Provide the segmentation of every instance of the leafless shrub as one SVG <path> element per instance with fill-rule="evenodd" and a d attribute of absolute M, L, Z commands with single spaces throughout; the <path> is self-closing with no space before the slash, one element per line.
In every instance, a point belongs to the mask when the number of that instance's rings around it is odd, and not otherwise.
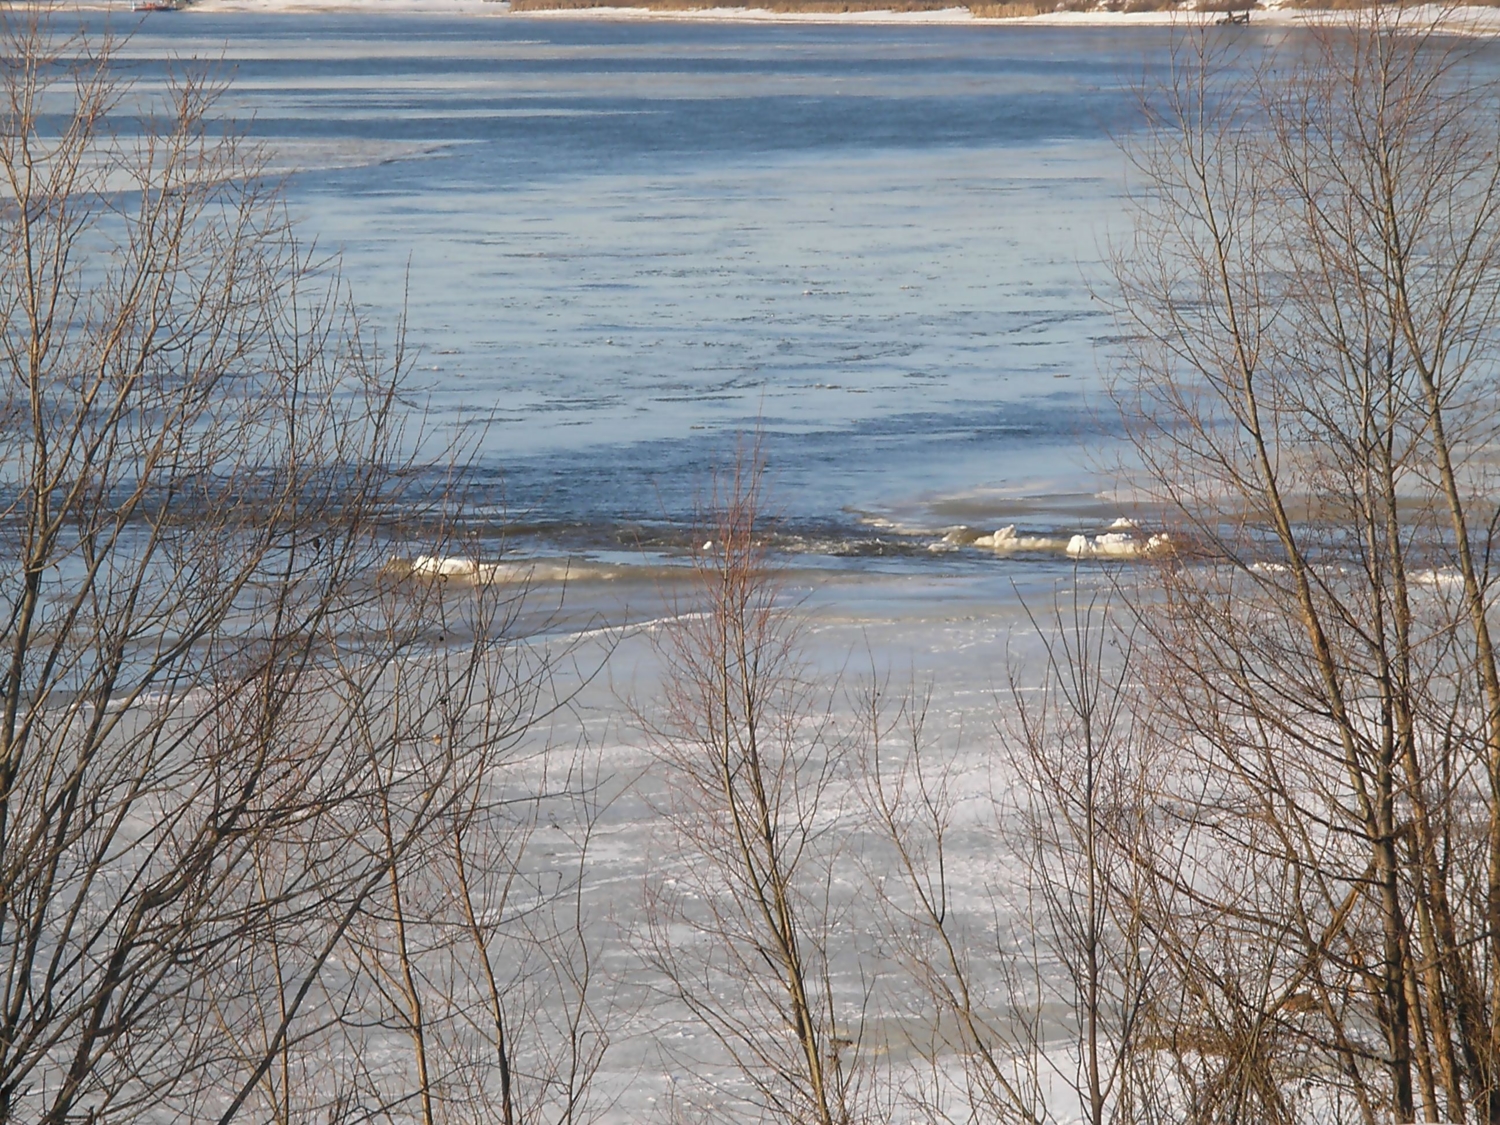
<path fill-rule="evenodd" d="M 1157 1043 L 1172 1060 L 1186 1115 L 1207 1121 L 1382 1120 L 1500 1120 L 1495 986 L 1500 974 L 1500 675 L 1492 641 L 1490 560 L 1495 546 L 1496 324 L 1500 207 L 1495 91 L 1425 16 L 1379 6 L 1345 26 L 1285 44 L 1249 82 L 1229 82 L 1212 33 L 1186 37 L 1169 76 L 1146 99 L 1152 128 L 1130 151 L 1143 178 L 1136 235 L 1118 254 L 1123 315 L 1136 342 L 1120 387 L 1150 489 L 1205 549 L 1205 558 L 1164 569 L 1159 599 L 1138 607 L 1151 652 L 1145 665 L 1173 764 L 1155 801 L 1166 817 L 1149 870 L 1162 895 L 1146 916 L 1152 940 L 1174 967 L 1175 988 Z"/>
<path fill-rule="evenodd" d="M 519 739 L 549 690 L 546 662 L 515 649 L 505 598 L 380 577 L 392 538 L 419 536 L 441 549 L 458 496 L 432 485 L 444 475 L 409 452 L 422 443 L 406 408 L 403 348 L 378 349 L 333 272 L 299 244 L 253 149 L 214 120 L 218 83 L 189 71 L 155 101 L 120 78 L 113 41 L 60 34 L 48 6 L 15 5 L 0 13 L 0 248 L 0 701 L 0 1121 L 195 1119 L 342 1120 L 405 1112 L 372 1077 L 374 1053 L 391 1045 L 376 1013 L 357 1009 L 372 990 L 398 1002 L 397 1033 L 419 1034 L 422 964 L 408 956 L 409 978 L 384 975 L 389 959 L 351 957 L 374 941 L 412 953 L 413 910 L 427 927 L 440 901 L 401 896 L 406 871 L 457 869 L 453 841 L 491 809 Z M 486 853 L 465 870 L 484 891 L 520 858 Z M 415 1084 L 420 1116 L 437 1116 L 432 1073 Z M 432 643 L 447 632 L 476 638 L 469 652 Z M 468 931 L 482 945 L 488 920 Z M 139 113 L 138 134 L 119 125 Z"/>
<path fill-rule="evenodd" d="M 891 705 L 873 683 L 862 696 L 868 754 L 862 779 L 873 834 L 883 844 L 872 856 L 869 883 L 901 982 L 896 992 L 907 992 L 903 1035 L 891 1035 L 892 1046 L 915 1062 L 895 1078 L 904 1110 L 918 1121 L 985 1120 L 1035 1123 L 1048 1120 L 1041 1051 L 1045 1038 L 1036 957 L 1039 919 L 1020 916 L 1002 888 L 984 887 L 978 893 L 954 880 L 955 773 L 926 739 L 927 702 L 912 689 Z M 989 819 L 984 829 L 994 845 L 1000 844 L 999 822 Z M 996 926 L 993 938 L 984 932 L 990 921 Z"/>
<path fill-rule="evenodd" d="M 733 1083 L 683 1095 L 683 1112 L 834 1125 L 861 1120 L 863 993 L 835 982 L 834 963 L 854 945 L 841 937 L 841 872 L 856 870 L 840 844 L 839 788 L 845 748 L 830 718 L 831 693 L 804 665 L 796 623 L 759 541 L 761 465 L 747 457 L 715 485 L 702 534 L 713 537 L 695 557 L 692 597 L 660 639 L 664 698 L 641 721 L 666 773 L 669 796 L 661 813 L 669 820 L 679 858 L 647 887 L 645 957 L 717 1047 L 717 1059 L 678 1058 L 684 1069 L 727 1062 Z"/>
<path fill-rule="evenodd" d="M 1156 967 L 1144 930 L 1137 887 L 1139 851 L 1152 803 L 1152 744 L 1128 631 L 1111 617 L 1107 600 L 1076 589 L 1035 625 L 1041 674 L 1013 669 L 999 734 L 995 787 L 986 795 L 957 796 L 953 758 L 923 737 L 927 706 L 910 691 L 886 715 L 875 692 L 865 697 L 871 754 L 865 776 L 870 815 L 897 862 L 879 861 L 886 878 L 875 880 L 889 941 L 924 1007 L 933 1032 L 921 1048 L 928 1077 L 902 1084 L 919 1097 L 913 1108 L 922 1120 L 1145 1122 L 1165 1119 L 1149 1083 L 1141 1083 L 1136 1060 L 1150 1034 Z M 995 866 L 979 885 L 957 873 L 975 857 L 958 858 L 954 825 L 962 803 L 967 834 L 981 833 Z"/>
<path fill-rule="evenodd" d="M 1065 1012 L 1065 1049 L 1051 1051 L 1052 1065 L 1076 1098 L 1084 1121 L 1097 1125 L 1112 1121 L 1148 1122 L 1155 1117 L 1152 1091 L 1139 1087 L 1133 1061 L 1155 1005 L 1156 956 L 1147 941 L 1141 906 L 1139 862 L 1153 804 L 1155 759 L 1148 702 L 1141 693 L 1132 632 L 1115 618 L 1109 598 L 1077 587 L 1043 619 L 1032 617 L 1043 651 L 1041 683 L 1033 683 L 1013 668 L 1010 679 L 1011 720 L 1001 727 L 1016 784 L 1009 795 L 1015 803 L 1008 840 L 1024 864 L 1024 882 L 1038 943 L 1055 972 L 1051 995 Z"/>

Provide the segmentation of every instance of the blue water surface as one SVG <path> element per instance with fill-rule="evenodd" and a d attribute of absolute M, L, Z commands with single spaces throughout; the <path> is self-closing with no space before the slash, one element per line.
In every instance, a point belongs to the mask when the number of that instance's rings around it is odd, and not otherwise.
<path fill-rule="evenodd" d="M 951 525 L 1066 532 L 1100 527 L 1121 510 L 1110 471 L 1115 423 L 1104 389 L 1113 362 L 1104 250 L 1129 229 L 1122 140 L 1140 125 L 1136 87 L 1166 56 L 1171 33 L 1163 29 L 745 24 L 496 17 L 189 13 L 144 20 L 124 56 L 148 89 L 167 58 L 194 58 L 233 79 L 224 105 L 289 168 L 288 195 L 306 236 L 341 254 L 349 283 L 387 337 L 404 308 L 421 396 L 439 432 L 471 439 L 482 515 L 512 528 L 504 549 L 585 555 L 682 545 L 712 470 L 758 433 L 790 544 L 840 567 L 993 565 L 992 555 L 930 550 Z"/>

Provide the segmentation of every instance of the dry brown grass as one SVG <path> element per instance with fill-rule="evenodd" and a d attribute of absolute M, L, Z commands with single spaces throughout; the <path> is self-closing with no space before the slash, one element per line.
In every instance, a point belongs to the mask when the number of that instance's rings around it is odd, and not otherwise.
<path fill-rule="evenodd" d="M 1142 12 L 1152 12 L 1176 10 L 1183 7 L 1183 0 L 1103 0 L 1097 6 L 1105 11 L 1129 13 Z M 1079 8 L 1071 8 L 1067 10 L 1088 10 Z"/>
<path fill-rule="evenodd" d="M 1032 0 L 1007 0 L 1007 2 L 991 3 L 971 2 L 967 5 L 975 17 L 992 19 L 1023 18 L 1040 14 L 1052 10 L 1052 6 Z"/>
<path fill-rule="evenodd" d="M 976 18 L 993 19 L 1005 19 L 1024 18 L 1059 11 L 1091 11 L 1098 5 L 1092 0 L 1066 0 L 1062 3 L 1050 2 L 1043 0 L 999 0 L 993 3 L 982 0 L 969 0 L 966 6 Z"/>

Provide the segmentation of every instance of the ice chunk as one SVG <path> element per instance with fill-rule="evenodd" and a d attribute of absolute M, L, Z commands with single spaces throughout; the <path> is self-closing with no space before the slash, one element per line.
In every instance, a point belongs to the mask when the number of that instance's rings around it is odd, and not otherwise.
<path fill-rule="evenodd" d="M 518 585 L 537 583 L 561 583 L 571 581 L 609 581 L 628 575 L 630 568 L 566 558 L 527 559 L 505 562 L 481 562 L 471 558 L 419 555 L 412 558 L 393 557 L 381 570 L 390 577 L 449 581 L 473 586 Z"/>
<path fill-rule="evenodd" d="M 1171 549 L 1171 541 L 1166 534 L 1154 535 L 1143 541 L 1137 536 L 1127 532 L 1114 531 L 1104 533 L 1091 539 L 1085 534 L 1074 535 L 1069 541 L 1065 549 L 1066 554 L 1075 558 L 1137 558 L 1165 553 Z"/>
<path fill-rule="evenodd" d="M 986 536 L 977 537 L 972 542 L 972 546 L 1001 551 L 1028 550 L 1047 550 L 1056 548 L 1058 541 L 1049 538 L 1024 536 L 1018 534 L 1014 525 L 1007 525 Z"/>
<path fill-rule="evenodd" d="M 480 564 L 473 559 L 437 556 L 418 555 L 412 562 L 411 573 L 418 576 L 447 578 L 454 577 L 474 578 L 480 573 Z"/>

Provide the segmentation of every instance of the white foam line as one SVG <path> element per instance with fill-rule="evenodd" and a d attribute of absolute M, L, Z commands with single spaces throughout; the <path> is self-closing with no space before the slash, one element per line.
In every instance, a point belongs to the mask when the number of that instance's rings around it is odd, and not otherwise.
<path fill-rule="evenodd" d="M 595 627 L 569 633 L 551 634 L 544 637 L 549 643 L 558 640 L 572 641 L 589 639 L 599 636 L 613 636 L 621 640 L 634 636 L 656 631 L 662 628 L 675 624 L 707 619 L 709 614 L 701 610 L 676 614 L 671 614 L 634 623 Z"/>

